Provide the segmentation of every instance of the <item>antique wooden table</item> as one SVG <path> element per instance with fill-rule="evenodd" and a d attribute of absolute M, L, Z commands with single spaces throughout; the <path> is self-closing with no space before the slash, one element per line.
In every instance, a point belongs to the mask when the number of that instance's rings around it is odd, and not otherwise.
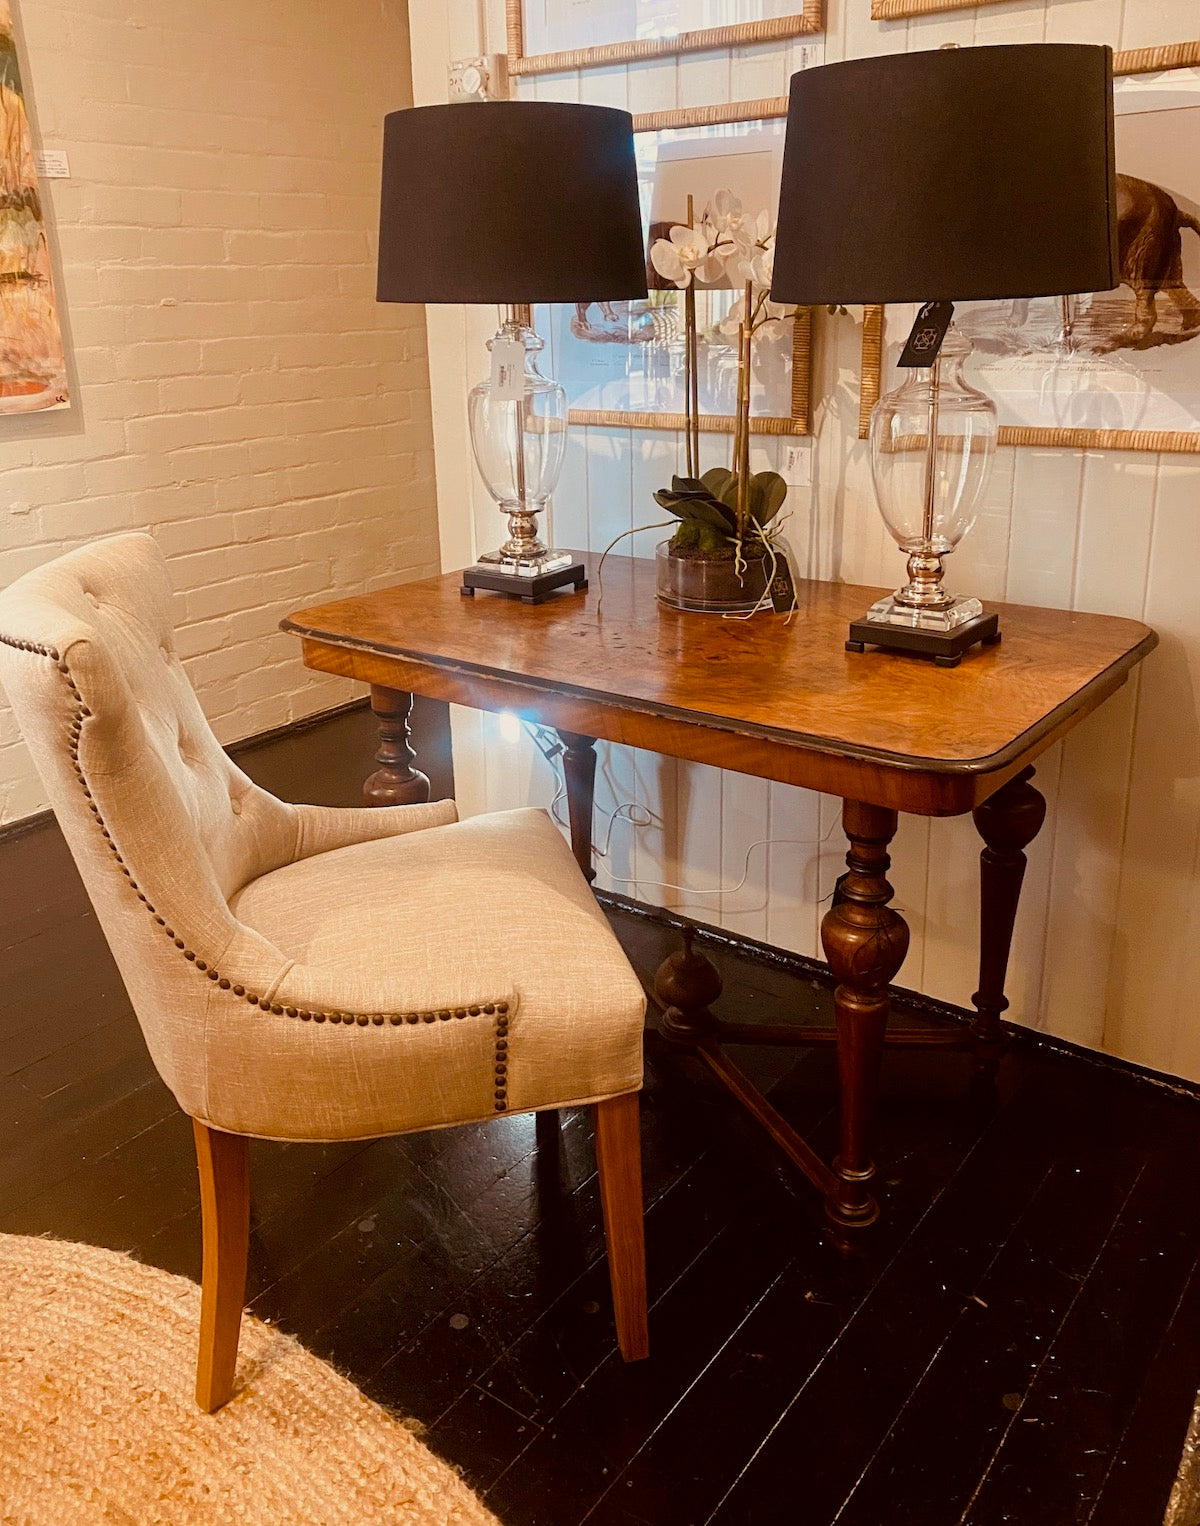
<path fill-rule="evenodd" d="M 880 595 L 877 589 L 818 582 L 800 583 L 798 613 L 735 621 L 672 611 L 656 605 L 651 561 L 607 557 L 601 588 L 594 557 L 587 557 L 592 586 L 534 607 L 487 593 L 463 599 L 457 572 L 297 612 L 282 627 L 301 636 L 306 665 L 369 683 L 382 741 L 364 798 L 379 805 L 428 799 L 428 780 L 415 769 L 407 722 L 414 693 L 487 710 L 503 710 L 558 731 L 562 739 L 572 846 L 589 880 L 596 738 L 842 796 L 848 865 L 820 931 L 834 976 L 841 1101 L 839 1154 L 828 1167 L 723 1053 L 721 1040 L 809 1044 L 831 1039 L 827 1031 L 796 1025 L 723 1025 L 710 1010 L 722 987 L 716 970 L 685 933 L 683 949 L 664 962 L 653 982 L 667 1038 L 694 1048 L 825 1195 L 829 1217 L 844 1228 L 869 1223 L 878 1213 L 870 1191 L 872 1122 L 882 1045 L 937 1042 L 930 1029 L 888 1033 L 889 987 L 905 957 L 910 933 L 891 901 L 888 849 L 900 811 L 932 816 L 972 813 L 981 835 L 981 948 L 977 1016 L 969 1039 L 983 1067 L 993 1066 L 1003 1044 L 1004 986 L 1025 856 L 1045 817 L 1045 801 L 1031 783 L 1033 760 L 1115 692 L 1158 641 L 1151 629 L 1128 619 L 999 605 L 1003 640 L 995 647 L 975 648 L 955 670 L 897 654 L 845 652 L 846 625 Z"/>

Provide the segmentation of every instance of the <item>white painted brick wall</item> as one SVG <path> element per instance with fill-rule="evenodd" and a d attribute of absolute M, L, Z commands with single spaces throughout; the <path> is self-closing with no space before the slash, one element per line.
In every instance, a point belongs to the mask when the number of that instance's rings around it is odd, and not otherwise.
<path fill-rule="evenodd" d="M 374 302 L 378 166 L 383 114 L 410 101 L 405 0 L 208 0 L 26 0 L 16 20 L 37 144 L 68 150 L 72 179 L 43 182 L 72 371 L 74 405 L 69 413 L 0 419 L 0 585 L 70 547 L 121 529 L 149 528 L 170 560 L 184 660 L 219 736 L 227 742 L 337 703 L 355 692 L 346 682 L 307 673 L 277 621 L 297 606 L 438 570 L 438 546 L 423 312 Z M 0 711 L 0 820 L 14 820 L 44 806 L 43 794 L 6 707 Z"/>

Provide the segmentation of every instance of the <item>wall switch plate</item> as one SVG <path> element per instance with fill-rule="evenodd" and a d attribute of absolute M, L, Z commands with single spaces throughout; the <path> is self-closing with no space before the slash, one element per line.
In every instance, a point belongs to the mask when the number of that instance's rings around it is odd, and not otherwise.
<path fill-rule="evenodd" d="M 483 101 L 504 99 L 507 95 L 507 60 L 504 54 L 493 54 L 470 59 L 452 61 L 449 67 L 449 97 L 451 101 Z"/>
<path fill-rule="evenodd" d="M 66 150 L 41 149 L 34 152 L 35 166 L 39 177 L 46 179 L 71 177 L 68 156 Z"/>

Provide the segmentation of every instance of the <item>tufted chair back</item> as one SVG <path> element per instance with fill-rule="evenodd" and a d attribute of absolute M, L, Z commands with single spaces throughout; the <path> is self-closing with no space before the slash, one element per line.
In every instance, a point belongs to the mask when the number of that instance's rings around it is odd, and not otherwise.
<path fill-rule="evenodd" d="M 0 677 L 135 1006 L 155 1064 L 187 1112 L 204 1117 L 209 1102 L 204 1037 L 217 995 L 272 990 L 292 961 L 233 915 L 228 901 L 240 887 L 275 868 L 326 848 L 329 812 L 283 803 L 256 786 L 227 758 L 207 722 L 175 651 L 168 572 L 159 547 L 146 533 L 94 542 L 26 575 L 0 595 Z M 368 813 L 341 812 L 337 816 L 351 821 Z"/>

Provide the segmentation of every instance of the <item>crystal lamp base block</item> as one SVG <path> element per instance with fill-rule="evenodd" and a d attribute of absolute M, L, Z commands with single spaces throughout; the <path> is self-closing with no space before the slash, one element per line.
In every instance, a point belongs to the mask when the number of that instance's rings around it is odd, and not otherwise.
<path fill-rule="evenodd" d="M 532 578 L 573 566 L 574 560 L 569 553 L 553 550 L 545 550 L 538 554 L 527 557 L 508 556 L 502 549 L 482 554 L 477 565 L 490 571 L 501 570 L 516 576 Z"/>
<path fill-rule="evenodd" d="M 983 615 L 983 607 L 979 599 L 960 597 L 954 599 L 942 608 L 922 608 L 910 606 L 900 602 L 897 593 L 879 600 L 870 607 L 867 616 L 868 621 L 912 629 L 943 632 L 952 631 Z"/>

